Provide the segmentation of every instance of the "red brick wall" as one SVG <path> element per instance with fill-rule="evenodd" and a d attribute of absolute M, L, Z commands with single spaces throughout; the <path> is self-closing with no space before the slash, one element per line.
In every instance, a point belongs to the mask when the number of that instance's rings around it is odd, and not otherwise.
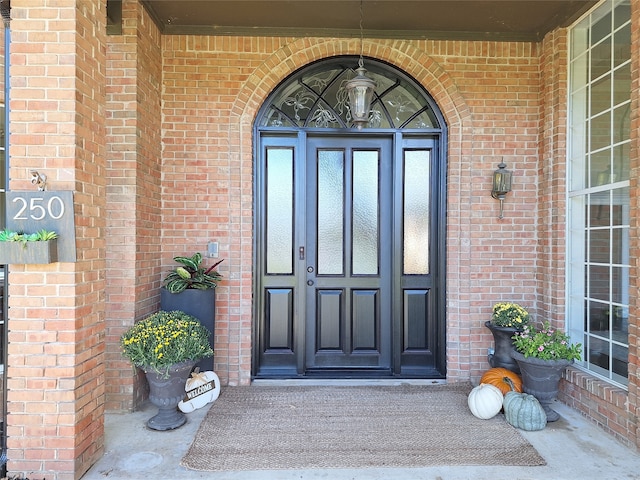
<path fill-rule="evenodd" d="M 549 319 L 559 326 L 564 324 L 565 272 L 565 226 L 567 31 L 562 29 L 549 34 L 541 44 L 473 42 L 365 40 L 364 54 L 388 61 L 409 73 L 426 87 L 446 115 L 449 131 L 447 263 L 447 361 L 449 381 L 477 380 L 487 367 L 486 354 L 492 338 L 482 323 L 489 318 L 492 304 L 501 299 L 524 304 L 538 321 Z M 233 385 L 249 382 L 252 312 L 251 307 L 252 121 L 270 91 L 291 72 L 310 62 L 334 55 L 358 53 L 358 43 L 350 39 L 283 39 L 163 36 L 165 141 L 164 157 L 166 186 L 163 209 L 167 226 L 178 225 L 174 235 L 164 236 L 164 261 L 174 253 L 203 249 L 209 240 L 219 240 L 227 276 L 219 291 L 219 307 L 216 334 L 216 368 L 223 381 Z M 513 190 L 505 201 L 505 219 L 498 220 L 498 203 L 489 196 L 491 173 L 503 159 L 514 172 Z M 599 397 L 599 408 L 606 408 L 611 399 Z M 632 423 L 624 426 L 627 438 L 634 435 Z M 197 196 L 188 194 L 197 180 Z"/>
<path fill-rule="evenodd" d="M 250 380 L 252 333 L 253 118 L 271 90 L 297 68 L 329 56 L 360 53 L 358 39 L 318 39 L 161 36 L 136 0 L 123 1 L 123 35 L 109 38 L 108 63 L 105 54 L 104 1 L 74 1 L 16 0 L 12 1 L 11 189 L 31 189 L 26 169 L 39 169 L 48 175 L 52 188 L 75 190 L 77 263 L 10 267 L 8 378 L 9 471 L 36 472 L 49 479 L 76 479 L 102 454 L 105 377 L 108 382 L 109 409 L 130 410 L 144 395 L 144 388 L 119 354 L 118 337 L 131 323 L 157 308 L 160 283 L 175 255 L 204 251 L 208 242 L 219 241 L 225 279 L 219 287 L 215 340 L 215 367 L 225 385 L 247 384 Z M 449 381 L 476 381 L 487 366 L 486 353 L 493 340 L 484 325 L 496 300 L 512 300 L 527 306 L 537 320 L 549 318 L 560 324 L 564 307 L 566 80 L 566 30 L 557 30 L 539 44 L 493 42 L 365 40 L 363 54 L 393 63 L 423 84 L 441 108 L 448 124 L 447 271 L 447 364 Z M 578 371 L 570 371 L 561 399 L 594 416 L 603 426 L 636 445 L 638 386 L 638 299 L 634 293 L 630 313 L 630 382 L 628 395 Z M 633 14 L 632 219 L 638 219 L 638 124 L 640 2 L 633 0 Z M 514 172 L 514 188 L 505 201 L 505 219 L 498 219 L 498 202 L 490 197 L 491 173 L 503 159 Z M 638 224 L 631 225 L 632 251 L 638 251 Z M 633 256 L 632 285 L 638 288 L 638 257 Z"/>
<path fill-rule="evenodd" d="M 365 54 L 393 63 L 423 83 L 444 112 L 449 127 L 448 222 L 448 377 L 454 381 L 478 377 L 486 365 L 486 351 L 492 337 L 484 325 L 496 300 L 520 301 L 536 313 L 535 272 L 537 173 L 540 103 L 540 74 L 538 45 L 519 43 L 366 40 Z M 165 263 L 174 255 L 204 249 L 209 240 L 219 240 L 226 278 L 218 291 L 219 307 L 216 331 L 216 367 L 223 380 L 233 384 L 249 382 L 251 346 L 252 196 L 252 122 L 256 112 L 271 90 L 290 73 L 309 62 L 339 54 L 358 54 L 359 41 L 346 39 L 285 39 L 163 36 L 164 79 L 164 167 L 163 218 L 167 232 L 163 238 Z M 498 220 L 498 203 L 490 197 L 491 173 L 503 159 L 514 172 L 514 191 L 506 199 L 504 220 Z"/>
<path fill-rule="evenodd" d="M 538 320 L 548 320 L 558 327 L 564 327 L 565 295 L 565 241 L 566 203 L 565 199 L 567 170 L 566 165 L 567 79 L 567 30 L 556 30 L 546 36 L 541 45 L 540 110 L 540 149 L 535 175 L 538 184 L 537 223 L 537 265 L 535 281 L 538 309 Z"/>
<path fill-rule="evenodd" d="M 103 454 L 104 407 L 105 199 L 105 74 L 104 67 L 105 19 L 104 4 L 97 0 L 75 1 L 15 0 L 11 3 L 12 23 L 10 107 L 11 111 L 10 186 L 11 190 L 34 190 L 28 179 L 28 168 L 47 174 L 49 190 L 74 190 L 77 262 L 45 265 L 11 265 L 9 278 L 7 430 L 8 436 L 8 468 L 11 473 L 26 472 L 31 478 L 76 479 Z"/>
<path fill-rule="evenodd" d="M 160 33 L 142 6 L 137 1 L 125 0 L 123 4 L 123 34 L 108 37 L 107 67 L 108 85 L 107 104 L 108 158 L 107 211 L 107 320 L 106 343 L 108 364 L 106 373 L 107 391 L 107 408 L 111 410 L 130 410 L 146 397 L 148 390 L 146 382 L 140 374 L 136 375 L 129 362 L 122 356 L 119 341 L 121 335 L 134 321 L 158 310 L 160 280 L 161 222 L 161 117 L 160 104 L 161 82 Z"/>

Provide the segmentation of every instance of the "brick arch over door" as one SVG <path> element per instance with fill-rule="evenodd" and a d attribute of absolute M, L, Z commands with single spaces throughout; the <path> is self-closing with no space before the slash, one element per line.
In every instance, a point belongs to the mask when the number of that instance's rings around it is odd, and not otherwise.
<path fill-rule="evenodd" d="M 472 119 L 468 106 L 448 73 L 425 52 L 400 40 L 364 40 L 362 47 L 363 55 L 384 61 L 402 70 L 421 84 L 437 103 L 447 123 L 448 132 L 447 213 L 447 333 L 447 377 L 465 379 L 468 372 L 461 366 L 469 363 L 470 342 L 462 342 L 461 338 L 469 338 L 468 306 L 468 289 L 469 277 L 461 272 L 470 251 L 464 237 L 469 230 L 471 197 L 469 190 L 459 186 L 471 184 L 471 163 L 464 152 L 473 141 Z M 252 179 L 246 172 L 252 172 L 253 154 L 253 122 L 258 111 L 272 90 L 294 71 L 312 62 L 338 55 L 359 55 L 361 41 L 352 39 L 316 39 L 304 38 L 296 40 L 277 51 L 261 64 L 247 79 L 239 93 L 230 112 L 233 127 L 229 133 L 229 152 L 231 159 L 239 165 L 240 180 L 236 198 L 242 198 L 243 225 L 251 225 L 253 204 L 252 193 Z M 251 300 L 253 288 L 249 274 L 242 283 L 237 309 L 242 330 L 237 345 L 229 344 L 227 353 L 217 346 L 216 354 L 241 359 L 251 359 L 251 341 L 247 341 L 253 333 L 250 320 L 253 313 Z M 251 228 L 242 228 L 238 239 L 242 252 L 249 252 L 254 248 Z M 250 383 L 250 361 L 241 361 L 239 377 L 230 372 L 230 384 L 235 384 L 233 377 L 239 378 L 237 383 L 244 384 Z M 243 255 L 241 272 L 252 272 L 252 255 Z"/>

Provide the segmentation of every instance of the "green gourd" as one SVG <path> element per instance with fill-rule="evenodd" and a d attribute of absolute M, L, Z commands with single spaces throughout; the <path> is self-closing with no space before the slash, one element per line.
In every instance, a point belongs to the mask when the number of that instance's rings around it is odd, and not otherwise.
<path fill-rule="evenodd" d="M 527 431 L 535 431 L 544 429 L 547 423 L 547 417 L 545 412 L 539 401 L 534 396 L 524 393 L 519 393 L 512 391 L 506 394 L 504 398 L 503 405 L 506 421 L 511 425 L 517 428 Z"/>

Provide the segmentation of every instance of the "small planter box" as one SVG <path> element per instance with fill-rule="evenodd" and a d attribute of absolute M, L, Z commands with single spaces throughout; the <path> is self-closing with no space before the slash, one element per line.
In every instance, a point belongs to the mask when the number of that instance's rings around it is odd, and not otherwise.
<path fill-rule="evenodd" d="M 24 242 L 0 242 L 0 264 L 46 264 L 58 262 L 57 238 L 56 240 Z"/>

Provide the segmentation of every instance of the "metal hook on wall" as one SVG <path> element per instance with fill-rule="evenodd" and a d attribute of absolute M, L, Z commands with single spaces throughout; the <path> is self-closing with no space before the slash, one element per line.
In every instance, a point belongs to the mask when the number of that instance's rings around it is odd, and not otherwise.
<path fill-rule="evenodd" d="M 42 174 L 37 171 L 33 170 L 30 171 L 31 177 L 31 182 L 32 184 L 37 186 L 39 191 L 45 191 L 46 189 L 46 182 L 47 178 L 45 174 Z"/>

